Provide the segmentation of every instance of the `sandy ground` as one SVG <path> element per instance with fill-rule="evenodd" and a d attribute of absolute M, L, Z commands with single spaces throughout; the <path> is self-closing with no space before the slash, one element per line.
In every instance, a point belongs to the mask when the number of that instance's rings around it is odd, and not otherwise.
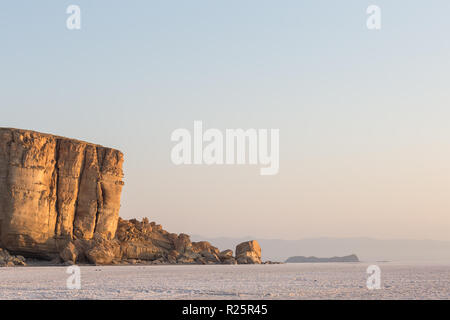
<path fill-rule="evenodd" d="M 420 264 L 377 263 L 381 270 L 381 290 L 368 290 L 366 284 L 368 263 L 340 263 L 338 264 L 295 264 L 273 265 L 240 265 L 236 266 L 224 265 L 198 266 L 177 265 L 169 266 L 81 266 L 81 289 L 68 289 L 66 283 L 70 275 L 66 273 L 67 267 L 26 267 L 0 268 L 0 299 L 450 299 L 450 264 L 436 264 L 432 265 Z"/>

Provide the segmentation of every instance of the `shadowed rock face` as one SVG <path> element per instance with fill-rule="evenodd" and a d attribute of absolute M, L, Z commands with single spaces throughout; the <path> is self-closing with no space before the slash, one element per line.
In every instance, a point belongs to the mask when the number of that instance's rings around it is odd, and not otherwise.
<path fill-rule="evenodd" d="M 114 238 L 117 227 L 123 183 L 122 178 L 123 155 L 120 151 L 76 140 L 24 130 L 5 128 L 0 128 L 0 245 L 12 251 L 39 256 L 50 256 L 59 252 L 61 246 L 74 239 L 92 239 L 96 234 L 106 239 Z"/>

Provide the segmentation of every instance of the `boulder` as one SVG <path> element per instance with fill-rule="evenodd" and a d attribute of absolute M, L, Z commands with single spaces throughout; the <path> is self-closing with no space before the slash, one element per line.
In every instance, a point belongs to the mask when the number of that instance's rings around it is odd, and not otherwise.
<path fill-rule="evenodd" d="M 21 266 L 26 266 L 25 258 L 22 256 L 15 256 L 11 255 L 8 251 L 1 248 L 0 249 L 0 267 L 4 267 Z"/>
<path fill-rule="evenodd" d="M 222 264 L 237 264 L 237 262 L 235 258 L 233 256 L 233 251 L 229 249 L 228 249 L 221 252 L 220 251 L 219 258 Z"/>
<path fill-rule="evenodd" d="M 91 240 L 89 244 L 90 248 L 85 250 L 85 255 L 87 259 L 90 263 L 98 265 L 111 264 L 115 260 L 120 260 L 122 259 L 120 243 L 116 240 L 112 240 L 106 239 L 100 236 L 96 236 L 94 240 Z"/>
<path fill-rule="evenodd" d="M 60 253 L 60 257 L 63 262 L 71 262 L 75 264 L 77 262 L 78 252 L 75 246 L 72 242 L 68 242 L 66 246 L 62 249 Z"/>
<path fill-rule="evenodd" d="M 87 257 L 90 263 L 98 265 L 103 265 L 112 263 L 112 262 L 115 258 L 115 256 L 113 252 L 109 248 L 101 247 L 93 247 L 93 248 L 89 250 L 86 254 Z"/>
<path fill-rule="evenodd" d="M 261 249 L 257 241 L 256 240 L 252 240 L 252 241 L 243 242 L 236 247 L 236 259 L 238 264 L 261 264 Z"/>
<path fill-rule="evenodd" d="M 229 249 L 228 249 L 226 250 L 225 250 L 219 253 L 219 257 L 221 260 L 225 260 L 233 257 L 233 251 Z"/>

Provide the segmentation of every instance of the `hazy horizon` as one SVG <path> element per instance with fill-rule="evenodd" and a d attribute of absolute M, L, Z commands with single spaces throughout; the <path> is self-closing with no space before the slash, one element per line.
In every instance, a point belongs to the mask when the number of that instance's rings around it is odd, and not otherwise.
<path fill-rule="evenodd" d="M 257 240 L 262 248 L 262 256 L 265 261 L 285 261 L 287 258 L 295 256 L 312 256 L 324 258 L 339 256 L 347 256 L 353 254 L 357 255 L 361 262 L 377 262 L 381 261 L 402 262 L 442 262 L 446 263 L 450 262 L 450 241 L 403 239 L 348 238 L 333 238 L 325 237 L 298 239 L 293 240 L 256 238 L 250 236 L 237 238 L 221 237 L 208 238 L 201 235 L 192 235 L 192 241 L 209 241 L 222 250 L 226 248 L 235 248 L 239 243 L 253 239 Z"/>
<path fill-rule="evenodd" d="M 420 1 L 375 1 L 382 11 L 382 30 L 370 32 L 366 25 L 368 3 L 354 0 L 341 4 L 328 1 L 229 1 L 221 3 L 206 1 L 189 2 L 135 1 L 129 3 L 79 0 L 75 3 L 81 7 L 81 30 L 69 31 L 66 27 L 66 8 L 72 1 L 55 2 L 46 0 L 38 3 L 18 1 L 0 5 L 1 73 L 0 77 L 2 114 L 0 127 L 13 127 L 60 135 L 116 148 L 124 152 L 125 183 L 120 214 L 123 218 L 147 218 L 162 225 L 166 231 L 218 238 L 250 236 L 267 239 L 344 238 L 408 239 L 450 241 L 450 141 L 448 76 L 450 72 L 450 42 L 445 30 L 450 30 L 449 1 L 437 0 L 431 4 Z M 195 120 L 203 121 L 205 129 L 280 129 L 280 167 L 277 176 L 260 176 L 258 166 L 245 165 L 217 166 L 175 166 L 171 161 L 171 133 L 178 128 L 192 129 Z"/>

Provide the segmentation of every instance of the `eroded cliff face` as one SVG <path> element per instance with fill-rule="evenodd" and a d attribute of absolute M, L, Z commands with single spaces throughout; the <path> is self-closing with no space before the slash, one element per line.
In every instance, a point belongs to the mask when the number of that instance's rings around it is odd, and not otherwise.
<path fill-rule="evenodd" d="M 92 239 L 95 234 L 106 239 L 114 238 L 118 222 L 123 173 L 122 171 L 123 155 L 120 151 L 76 140 L 25 130 L 5 128 L 0 128 L 0 245 L 13 252 L 42 256 L 56 254 L 68 241 L 76 239 Z"/>

